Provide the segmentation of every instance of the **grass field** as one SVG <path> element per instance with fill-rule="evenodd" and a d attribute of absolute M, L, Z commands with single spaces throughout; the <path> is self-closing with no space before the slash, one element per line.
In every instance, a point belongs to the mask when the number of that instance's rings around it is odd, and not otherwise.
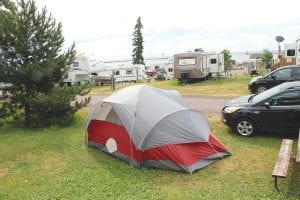
<path fill-rule="evenodd" d="M 155 169 L 137 169 L 128 164 L 95 149 L 86 147 L 84 140 L 84 127 L 88 111 L 87 107 L 77 113 L 75 122 L 70 127 L 62 128 L 53 127 L 45 129 L 29 130 L 14 128 L 9 125 L 0 127 L 0 199 L 114 199 L 227 199 L 300 199 L 300 166 L 292 162 L 288 178 L 279 180 L 279 187 L 283 190 L 279 194 L 274 188 L 274 183 L 271 174 L 277 157 L 281 142 L 281 137 L 270 137 L 262 134 L 252 138 L 245 138 L 237 136 L 220 122 L 220 116 L 216 114 L 206 114 L 211 124 L 212 129 L 215 134 L 231 151 L 233 155 L 191 174 Z"/>
<path fill-rule="evenodd" d="M 158 88 L 169 89 L 174 89 L 178 91 L 185 96 L 224 96 L 228 97 L 235 96 L 239 96 L 249 94 L 248 89 L 248 83 L 251 78 L 250 76 L 242 76 L 238 77 L 214 79 L 191 84 L 181 84 L 176 80 L 161 81 L 149 82 L 151 83 L 144 82 L 144 84 L 148 84 Z M 91 94 L 111 94 L 111 86 L 97 86 L 92 89 Z M 116 83 L 116 90 L 135 84 L 133 83 L 128 83 L 124 84 L 120 83 Z M 141 84 L 143 83 L 138 83 Z"/>

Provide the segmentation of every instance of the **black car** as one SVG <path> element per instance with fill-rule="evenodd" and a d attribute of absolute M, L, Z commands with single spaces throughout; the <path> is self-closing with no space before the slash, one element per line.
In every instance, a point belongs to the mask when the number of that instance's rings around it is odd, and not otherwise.
<path fill-rule="evenodd" d="M 249 83 L 248 86 L 249 91 L 253 93 L 259 93 L 265 90 L 273 87 L 284 82 L 300 80 L 300 65 L 292 65 L 294 66 L 290 66 L 282 67 L 264 76 L 261 76 L 253 78 L 252 79 Z"/>
<path fill-rule="evenodd" d="M 222 110 L 222 121 L 237 133 L 243 136 L 253 136 L 258 131 L 289 133 L 294 134 L 299 130 L 300 126 L 300 81 L 295 81 L 293 82 L 286 82 L 274 87 L 259 94 L 244 96 L 229 101 Z"/>

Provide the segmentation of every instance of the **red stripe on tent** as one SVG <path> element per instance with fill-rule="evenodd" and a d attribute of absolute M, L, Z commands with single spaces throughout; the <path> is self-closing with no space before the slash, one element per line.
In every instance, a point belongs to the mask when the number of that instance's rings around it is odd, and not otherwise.
<path fill-rule="evenodd" d="M 217 140 L 213 134 L 210 134 L 209 138 L 209 142 L 197 142 L 191 143 L 171 144 L 163 146 L 153 148 L 145 151 L 137 150 L 128 133 L 124 127 L 107 121 L 92 120 L 88 127 L 88 133 L 89 135 L 88 140 L 94 142 L 105 145 L 107 140 L 111 138 L 115 139 L 117 146 L 117 151 L 133 159 L 138 163 L 148 160 L 170 160 L 181 165 L 190 166 L 199 161 L 216 153 L 221 152 L 228 152 L 222 143 L 218 140 Z"/>

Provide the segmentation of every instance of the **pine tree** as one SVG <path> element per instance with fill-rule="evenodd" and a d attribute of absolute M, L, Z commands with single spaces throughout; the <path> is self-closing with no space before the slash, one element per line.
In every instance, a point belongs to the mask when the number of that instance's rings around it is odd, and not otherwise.
<path fill-rule="evenodd" d="M 143 29 L 143 26 L 141 22 L 141 18 L 139 17 L 138 16 L 137 22 L 134 28 L 133 37 L 132 42 L 133 40 L 133 46 L 132 59 L 132 63 L 135 64 L 142 64 L 144 65 L 143 48 L 143 38 L 141 30 Z"/>
<path fill-rule="evenodd" d="M 70 105 L 70 101 L 75 98 L 76 94 L 81 93 L 85 88 L 76 89 L 72 88 L 64 88 L 64 92 L 57 92 L 61 91 L 60 86 L 66 75 L 69 66 L 74 60 L 76 53 L 74 48 L 74 44 L 65 52 L 62 51 L 64 40 L 61 23 L 57 23 L 51 15 L 48 15 L 46 8 L 38 11 L 36 6 L 34 0 L 19 0 L 16 5 L 8 0 L 1 0 L 0 7 L 0 14 L 1 18 L 0 23 L 0 80 L 12 84 L 8 89 L 8 94 L 0 112 L 0 116 L 10 114 L 21 113 L 25 120 L 26 127 L 35 124 L 52 125 L 47 119 L 51 121 L 60 121 L 53 118 L 66 120 L 66 117 L 70 120 L 81 104 L 83 106 L 88 102 L 84 102 L 76 107 Z M 57 113 L 54 113 L 45 107 L 61 111 Z M 57 109 L 55 106 L 61 106 Z M 43 123 L 42 119 L 47 121 Z"/>

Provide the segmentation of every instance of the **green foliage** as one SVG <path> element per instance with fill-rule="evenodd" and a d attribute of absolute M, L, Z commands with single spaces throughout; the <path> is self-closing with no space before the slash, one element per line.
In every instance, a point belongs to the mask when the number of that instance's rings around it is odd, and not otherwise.
<path fill-rule="evenodd" d="M 236 61 L 232 59 L 232 56 L 229 50 L 225 49 L 220 53 L 223 53 L 224 55 L 224 63 L 225 71 L 233 69 L 232 68 L 234 64 L 235 66 Z"/>
<path fill-rule="evenodd" d="M 82 100 L 78 100 L 76 97 L 77 94 L 84 95 L 89 92 L 87 85 L 77 85 L 69 86 L 63 85 L 65 86 L 57 86 L 52 89 L 47 95 L 40 97 L 30 98 L 29 100 L 32 110 L 30 122 L 31 126 L 36 127 L 58 125 L 68 125 L 73 120 L 73 116 L 76 111 L 85 106 L 90 102 L 90 98 L 83 98 Z M 88 82 L 84 84 L 89 84 Z"/>
<path fill-rule="evenodd" d="M 135 64 L 142 64 L 144 65 L 143 48 L 143 38 L 141 30 L 143 29 L 143 26 L 141 22 L 141 18 L 139 17 L 137 20 L 137 22 L 134 28 L 133 37 L 132 42 L 133 40 L 133 46 L 132 59 L 132 63 Z"/>
<path fill-rule="evenodd" d="M 74 60 L 76 53 L 74 49 L 74 43 L 66 52 L 62 52 L 64 38 L 62 35 L 62 25 L 56 22 L 52 16 L 47 14 L 46 7 L 38 12 L 34 0 L 20 0 L 16 5 L 8 0 L 2 0 L 0 6 L 0 42 L 0 80 L 13 85 L 6 90 L 9 95 L 5 96 L 2 112 L 3 116 L 14 113 L 21 113 L 20 117 L 25 119 L 26 126 L 31 126 L 33 122 L 41 124 L 37 121 L 45 118 L 44 114 L 39 107 L 45 107 L 49 105 L 49 99 L 52 99 L 59 85 L 65 77 L 70 65 Z M 63 103 L 53 104 L 51 109 L 57 110 L 58 108 L 54 109 L 54 106 L 61 106 L 61 104 L 70 104 L 70 98 L 62 98 L 61 101 L 67 101 Z M 57 114 L 67 115 L 60 117 L 70 119 L 74 111 L 69 110 L 68 112 L 61 112 Z M 67 92 L 69 88 L 64 88 L 66 94 L 73 94 L 72 91 Z M 48 103 L 42 106 L 41 102 Z"/>
<path fill-rule="evenodd" d="M 267 49 L 265 49 L 264 48 L 262 57 L 261 60 L 262 58 L 262 63 L 267 66 L 268 64 L 270 68 L 273 60 L 273 56 L 272 52 Z"/>

